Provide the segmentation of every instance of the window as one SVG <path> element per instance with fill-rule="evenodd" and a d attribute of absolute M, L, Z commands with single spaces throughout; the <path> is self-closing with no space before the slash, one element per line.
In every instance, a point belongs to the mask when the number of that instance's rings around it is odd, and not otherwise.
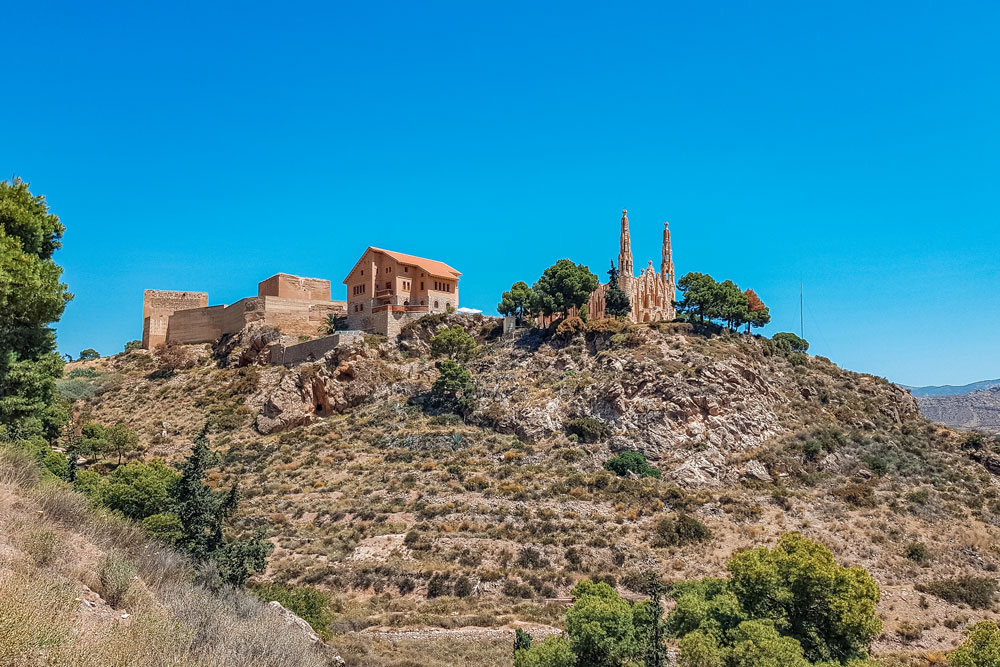
<path fill-rule="evenodd" d="M 364 310 L 364 304 L 362 303 L 360 304 L 359 305 L 360 311 L 363 312 Z"/>
<path fill-rule="evenodd" d="M 408 267 L 404 266 L 404 272 L 407 273 L 408 273 Z"/>
<path fill-rule="evenodd" d="M 385 285 L 386 289 L 391 289 L 391 283 L 390 281 L 386 281 Z"/>
<path fill-rule="evenodd" d="M 422 280 L 420 283 L 420 290 L 424 290 L 424 283 Z"/>
<path fill-rule="evenodd" d="M 437 309 L 439 308 L 439 303 L 436 299 L 434 303 L 434 308 Z"/>
<path fill-rule="evenodd" d="M 361 270 L 360 273 L 361 276 L 365 275 L 364 274 L 364 270 Z"/>

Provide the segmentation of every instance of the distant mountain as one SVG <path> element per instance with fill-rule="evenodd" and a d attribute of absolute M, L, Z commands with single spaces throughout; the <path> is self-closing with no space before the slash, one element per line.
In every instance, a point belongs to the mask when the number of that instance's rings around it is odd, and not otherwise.
<path fill-rule="evenodd" d="M 910 390 L 914 397 L 941 396 L 949 396 L 972 393 L 977 391 L 988 390 L 994 387 L 1000 387 L 1000 379 L 980 381 L 960 386 L 945 385 L 941 386 L 930 386 L 916 387 L 904 385 L 899 385 Z"/>
<path fill-rule="evenodd" d="M 954 427 L 979 429 L 1000 434 L 1000 384 L 989 389 L 968 393 L 939 396 L 923 396 L 916 398 L 921 411 L 926 418 Z"/>

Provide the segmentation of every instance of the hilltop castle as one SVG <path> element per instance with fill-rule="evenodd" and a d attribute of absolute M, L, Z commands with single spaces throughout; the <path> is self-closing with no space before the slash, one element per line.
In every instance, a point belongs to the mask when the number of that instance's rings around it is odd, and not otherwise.
<path fill-rule="evenodd" d="M 651 259 L 646 269 L 642 269 L 639 276 L 634 276 L 634 271 L 627 211 L 623 208 L 621 222 L 620 250 L 618 259 L 619 279 L 619 287 L 628 295 L 632 309 L 628 319 L 635 323 L 673 320 L 676 315 L 674 300 L 676 288 L 668 222 L 664 223 L 662 246 L 661 269 L 658 275 L 655 270 Z M 588 318 L 599 319 L 605 317 L 605 299 L 609 284 L 602 284 L 591 294 L 587 306 Z"/>

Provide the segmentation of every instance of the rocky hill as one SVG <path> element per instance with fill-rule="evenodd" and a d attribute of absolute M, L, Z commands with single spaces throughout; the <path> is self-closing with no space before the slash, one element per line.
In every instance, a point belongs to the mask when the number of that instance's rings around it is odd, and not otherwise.
<path fill-rule="evenodd" d="M 454 659 L 509 665 L 508 633 L 520 626 L 543 633 L 563 622 L 559 601 L 582 576 L 608 577 L 623 593 L 638 595 L 643 573 L 655 569 L 671 580 L 720 574 L 733 551 L 774 542 L 784 533 L 797 530 L 828 545 L 840 561 L 868 568 L 884 590 L 880 610 L 887 628 L 877 645 L 879 653 L 923 653 L 950 649 L 969 622 L 996 614 L 917 591 L 961 574 L 992 577 L 1000 562 L 995 546 L 1000 518 L 1000 485 L 984 465 L 993 454 L 921 416 L 912 395 L 883 379 L 842 370 L 827 359 L 786 352 L 766 339 L 728 334 L 696 334 L 688 324 L 626 325 L 607 320 L 502 338 L 497 321 L 479 316 L 430 316 L 409 327 L 396 345 L 374 336 L 291 369 L 257 364 L 275 332 L 250 331 L 211 347 L 186 350 L 190 367 L 165 373 L 155 357 L 141 350 L 82 364 L 95 371 L 64 390 L 77 396 L 76 421 L 129 421 L 148 445 L 147 456 L 180 457 L 206 422 L 221 463 L 210 476 L 220 488 L 239 480 L 246 493 L 240 512 L 246 525 L 267 524 L 276 547 L 263 580 L 314 585 L 339 600 L 331 643 L 350 664 L 401 664 L 399 642 L 435 637 L 431 627 L 496 639 L 455 649 Z M 436 331 L 458 322 L 474 335 L 480 347 L 467 363 L 477 396 L 463 418 L 432 406 L 429 390 L 438 373 L 428 344 Z M 644 453 L 661 477 L 618 476 L 604 469 L 606 460 L 625 449 Z M 705 542 L 680 545 L 671 532 L 679 515 L 695 518 L 712 534 Z"/>
<path fill-rule="evenodd" d="M 921 411 L 928 419 L 958 428 L 977 429 L 1000 434 L 1000 386 L 991 389 L 956 395 L 926 396 L 917 398 Z"/>

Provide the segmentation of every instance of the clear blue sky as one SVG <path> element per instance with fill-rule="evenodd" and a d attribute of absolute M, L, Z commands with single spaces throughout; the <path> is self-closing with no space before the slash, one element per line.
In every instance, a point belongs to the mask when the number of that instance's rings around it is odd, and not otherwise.
<path fill-rule="evenodd" d="M 774 314 L 769 332 L 798 329 L 799 281 L 806 286 L 806 334 L 816 351 L 844 366 L 910 384 L 959 383 L 1000 376 L 1000 74 L 1000 2 L 442 3 L 15 3 L 4 8 L 4 83 L 0 108 L 0 176 L 20 175 L 48 199 L 69 230 L 57 259 L 75 296 L 58 328 L 60 348 L 75 355 L 87 346 L 109 355 L 140 334 L 143 288 L 207 290 L 214 305 L 255 294 L 257 282 L 278 271 L 329 278 L 343 296 L 342 279 L 366 246 L 375 245 L 443 260 L 462 270 L 461 302 L 493 313 L 500 292 L 518 278 L 531 282 L 553 261 L 568 256 L 602 274 L 617 251 L 620 209 L 629 208 L 636 268 L 659 259 L 661 223 L 670 220 L 678 275 L 697 269 L 757 290 Z"/>

